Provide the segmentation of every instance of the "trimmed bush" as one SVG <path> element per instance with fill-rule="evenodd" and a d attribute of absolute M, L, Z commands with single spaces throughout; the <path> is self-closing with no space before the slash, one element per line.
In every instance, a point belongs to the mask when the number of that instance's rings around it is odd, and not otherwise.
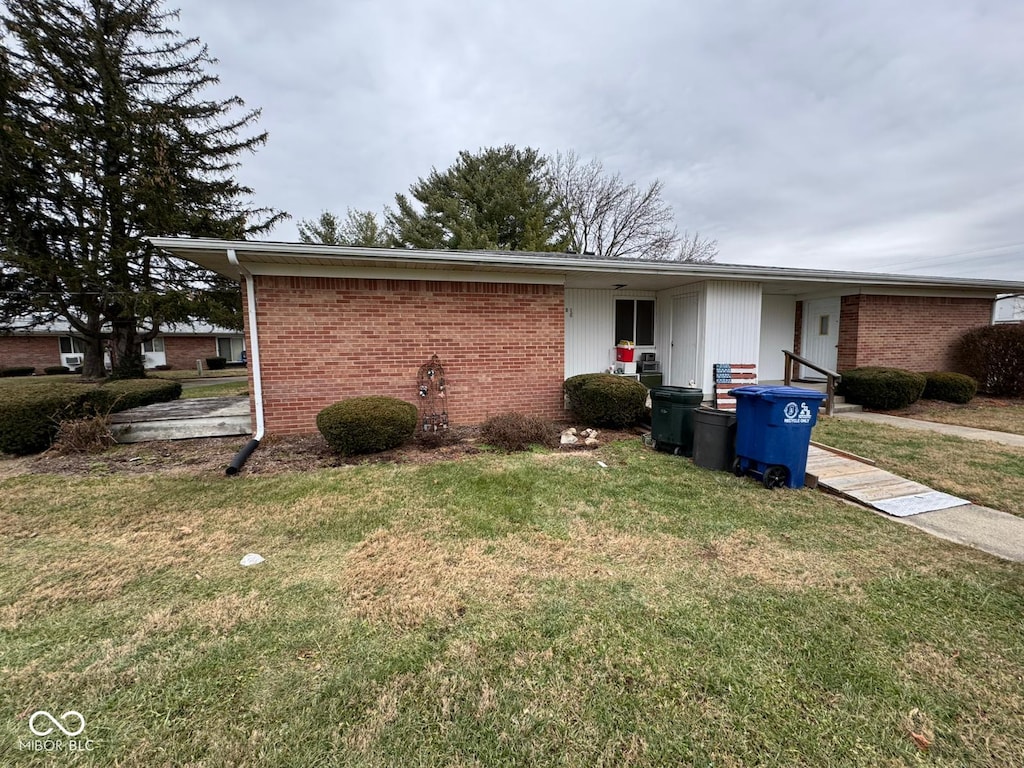
<path fill-rule="evenodd" d="M 963 374 L 948 372 L 930 372 L 925 374 L 926 378 L 926 385 L 922 396 L 926 399 L 939 400 L 953 403 L 966 404 L 976 395 L 978 386 L 976 381 L 972 378 Z"/>
<path fill-rule="evenodd" d="M 418 421 L 417 408 L 411 404 L 399 399 L 382 396 L 365 396 L 353 398 L 336 403 L 319 412 L 316 419 L 317 427 L 332 449 L 345 456 L 379 452 L 399 446 L 412 437 Z"/>
<path fill-rule="evenodd" d="M 226 358 L 222 357 L 209 357 L 205 360 L 208 370 L 222 370 L 226 368 L 227 362 Z"/>
<path fill-rule="evenodd" d="M 180 382 L 162 379 L 122 379 L 106 382 L 94 388 L 89 397 L 89 403 L 96 413 L 112 413 L 152 404 L 173 401 L 180 397 L 182 389 Z"/>
<path fill-rule="evenodd" d="M 563 387 L 568 406 L 575 419 L 589 426 L 608 427 L 616 428 L 635 425 L 646 413 L 645 405 L 648 389 L 632 378 L 600 373 L 602 374 L 582 374 L 565 380 Z"/>
<path fill-rule="evenodd" d="M 1024 324 L 1012 323 L 980 327 L 967 332 L 959 341 L 953 351 L 954 360 L 958 369 L 976 380 L 981 391 L 997 396 L 1024 397 Z"/>
<path fill-rule="evenodd" d="M 40 452 L 50 447 L 62 422 L 111 413 L 138 406 L 177 399 L 181 391 L 181 383 L 154 379 L 113 381 L 99 385 L 54 378 L 5 383 L 0 401 L 0 452 L 22 455 Z"/>
<path fill-rule="evenodd" d="M 539 417 L 515 412 L 510 412 L 491 417 L 481 425 L 481 439 L 489 445 L 508 451 L 524 451 L 535 445 L 551 448 L 557 444 L 559 431 L 551 422 Z"/>
<path fill-rule="evenodd" d="M 17 366 L 0 369 L 0 377 L 15 377 L 30 376 L 34 374 L 36 368 L 29 366 Z"/>
<path fill-rule="evenodd" d="M 35 386 L 5 387 L 0 400 L 0 452 L 19 455 L 37 453 L 47 449 L 51 444 L 62 420 L 76 418 L 83 412 L 91 387 L 57 380 Z"/>
<path fill-rule="evenodd" d="M 65 366 L 51 366 L 43 368 L 46 375 L 61 375 L 68 374 L 72 371 L 69 367 Z"/>
<path fill-rule="evenodd" d="M 903 408 L 920 399 L 925 388 L 926 378 L 924 374 L 894 368 L 874 367 L 865 367 L 843 372 L 840 393 L 852 402 L 877 410 L 889 410 Z"/>

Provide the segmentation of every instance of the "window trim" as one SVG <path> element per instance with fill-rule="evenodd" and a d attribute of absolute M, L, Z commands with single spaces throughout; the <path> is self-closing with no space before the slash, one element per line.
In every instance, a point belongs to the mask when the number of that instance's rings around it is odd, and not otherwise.
<path fill-rule="evenodd" d="M 619 302 L 632 302 L 632 326 L 629 338 L 615 338 L 612 345 L 616 345 L 621 341 L 631 341 L 638 347 L 656 347 L 656 299 L 651 297 L 615 297 L 614 312 L 613 316 L 615 327 L 612 332 L 618 332 L 619 316 Z M 638 302 L 650 302 L 650 341 L 643 343 L 639 342 L 638 325 L 639 317 Z"/>

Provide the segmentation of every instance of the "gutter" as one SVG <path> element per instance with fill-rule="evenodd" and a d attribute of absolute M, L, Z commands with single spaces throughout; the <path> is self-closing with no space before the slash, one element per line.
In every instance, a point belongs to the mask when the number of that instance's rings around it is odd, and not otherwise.
<path fill-rule="evenodd" d="M 227 259 L 239 272 L 246 286 L 248 313 L 248 324 L 251 348 L 248 352 L 249 363 L 252 367 L 256 429 L 252 439 L 237 453 L 226 469 L 226 475 L 231 476 L 237 475 L 244 463 L 259 445 L 264 436 L 265 428 L 262 377 L 260 362 L 259 345 L 254 278 L 250 271 L 239 263 L 235 249 L 230 247 L 227 251 Z"/>

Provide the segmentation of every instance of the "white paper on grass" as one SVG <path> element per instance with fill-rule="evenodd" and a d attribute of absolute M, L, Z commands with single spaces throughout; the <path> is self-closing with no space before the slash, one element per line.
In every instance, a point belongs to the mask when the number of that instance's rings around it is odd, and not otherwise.
<path fill-rule="evenodd" d="M 250 553 L 241 558 L 240 565 L 244 567 L 254 566 L 266 561 L 261 555 L 254 553 Z"/>

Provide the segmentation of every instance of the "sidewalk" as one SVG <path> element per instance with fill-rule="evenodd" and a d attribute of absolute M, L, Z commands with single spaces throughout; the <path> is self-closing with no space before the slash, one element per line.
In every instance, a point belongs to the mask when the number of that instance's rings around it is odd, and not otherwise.
<path fill-rule="evenodd" d="M 1024 518 L 978 505 L 969 504 L 961 506 L 904 517 L 891 517 L 881 512 L 876 513 L 903 524 L 910 525 L 937 537 L 975 548 L 1004 559 L 1024 563 Z M 1012 434 L 866 412 L 836 413 L 835 418 L 868 421 L 905 429 L 931 431 L 973 440 L 994 442 L 1013 447 L 1024 447 L 1024 436 Z"/>
<path fill-rule="evenodd" d="M 900 428 L 935 432 L 972 440 L 996 442 L 1008 446 L 1024 448 L 1024 436 L 1014 434 L 921 420 L 893 416 L 885 414 L 868 412 L 841 412 L 835 414 L 833 418 L 868 421 Z"/>

